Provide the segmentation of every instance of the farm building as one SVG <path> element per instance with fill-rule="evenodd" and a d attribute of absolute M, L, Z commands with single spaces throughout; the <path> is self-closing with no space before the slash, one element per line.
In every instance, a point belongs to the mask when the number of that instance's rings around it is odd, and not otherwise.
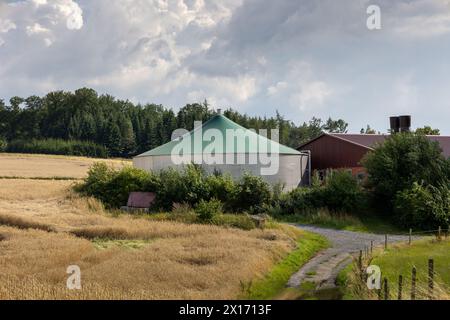
<path fill-rule="evenodd" d="M 369 151 L 374 149 L 378 144 L 383 143 L 385 139 L 389 137 L 389 134 L 347 134 L 325 133 L 318 137 L 300 146 L 298 150 L 306 151 L 307 150 L 311 152 L 311 165 L 312 171 L 317 170 L 322 177 L 328 169 L 347 169 L 351 170 L 352 174 L 360 178 L 364 178 L 365 174 L 365 170 L 360 163 L 365 154 Z M 445 157 L 450 157 L 450 137 L 446 136 L 426 136 L 431 140 L 439 143 Z"/>
<path fill-rule="evenodd" d="M 186 165 L 192 163 L 198 164 L 208 173 L 218 172 L 230 174 L 234 178 L 239 178 L 246 172 L 260 177 L 272 184 L 282 183 L 288 191 L 302 184 L 309 184 L 309 172 L 308 168 L 309 154 L 305 152 L 301 152 L 278 143 L 241 126 L 222 115 L 218 114 L 208 121 L 202 124 L 197 124 L 193 131 L 184 133 L 167 143 L 154 149 L 137 156 L 133 160 L 134 166 L 148 171 L 156 171 L 169 168 L 181 169 Z"/>

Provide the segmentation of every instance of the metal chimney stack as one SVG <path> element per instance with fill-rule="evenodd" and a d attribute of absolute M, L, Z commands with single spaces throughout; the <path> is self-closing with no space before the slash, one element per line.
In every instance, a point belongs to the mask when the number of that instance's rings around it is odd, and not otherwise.
<path fill-rule="evenodd" d="M 402 115 L 404 116 L 398 116 L 390 117 L 390 127 L 391 133 L 408 132 L 412 131 L 411 130 L 411 116 L 407 115 Z"/>
<path fill-rule="evenodd" d="M 404 116 L 399 116 L 400 128 L 400 132 L 410 132 L 411 130 L 411 116 L 407 115 L 402 115 Z"/>
<path fill-rule="evenodd" d="M 400 131 L 400 121 L 398 116 L 393 116 L 395 117 L 390 117 L 390 129 L 392 134 L 397 133 Z"/>

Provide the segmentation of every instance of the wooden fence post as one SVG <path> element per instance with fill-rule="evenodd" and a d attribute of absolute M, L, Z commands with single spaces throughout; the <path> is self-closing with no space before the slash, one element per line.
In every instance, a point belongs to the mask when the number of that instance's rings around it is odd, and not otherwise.
<path fill-rule="evenodd" d="M 439 226 L 438 229 L 438 241 L 442 240 L 441 239 L 441 226 Z"/>
<path fill-rule="evenodd" d="M 409 232 L 409 245 L 411 245 L 412 241 L 412 230 L 410 227 Z"/>
<path fill-rule="evenodd" d="M 434 261 L 433 259 L 429 259 L 428 264 L 428 294 L 429 300 L 432 300 L 433 298 L 434 278 Z"/>
<path fill-rule="evenodd" d="M 398 289 L 398 300 L 402 300 L 402 295 L 403 283 L 403 279 L 402 275 L 399 276 Z"/>
<path fill-rule="evenodd" d="M 376 290 L 377 294 L 377 298 L 378 300 L 382 300 L 382 295 L 383 283 L 382 279 L 383 275 L 384 274 L 380 273 L 380 287 Z"/>
<path fill-rule="evenodd" d="M 387 249 L 388 245 L 388 236 L 386 233 L 385 238 L 385 251 Z"/>
<path fill-rule="evenodd" d="M 416 273 L 417 275 L 416 267 L 414 267 L 412 268 L 411 285 L 411 300 L 415 300 L 416 296 Z"/>
<path fill-rule="evenodd" d="M 389 293 L 388 280 L 386 277 L 384 280 L 384 300 L 389 300 Z"/>
<path fill-rule="evenodd" d="M 359 270 L 362 272 L 362 250 L 360 250 L 358 261 Z"/>
<path fill-rule="evenodd" d="M 372 256 L 373 250 L 373 240 L 371 242 L 370 253 Z"/>

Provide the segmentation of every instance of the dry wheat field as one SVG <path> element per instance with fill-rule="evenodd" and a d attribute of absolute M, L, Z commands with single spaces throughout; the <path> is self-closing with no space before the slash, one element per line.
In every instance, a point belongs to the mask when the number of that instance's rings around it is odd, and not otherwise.
<path fill-rule="evenodd" d="M 232 299 L 240 296 L 242 284 L 264 274 L 282 257 L 294 248 L 300 231 L 286 226 L 277 229 L 245 231 L 212 226 L 153 221 L 125 215 L 116 218 L 105 211 L 100 203 L 93 199 L 80 198 L 71 191 L 71 186 L 75 181 L 68 181 L 0 178 L 0 299 Z M 92 159 L 66 159 L 62 157 L 52 157 L 0 155 L 0 176 L 54 176 L 60 174 L 64 176 L 82 177 Z M 66 270 L 69 265 L 78 265 L 81 270 L 82 290 L 66 290 L 67 275 Z M 33 168 L 23 169 L 27 160 L 33 162 Z M 13 165 L 16 160 L 18 168 Z"/>
<path fill-rule="evenodd" d="M 95 162 L 105 162 L 114 167 L 120 167 L 126 165 L 131 165 L 131 161 L 123 159 L 96 159 L 83 157 L 48 155 L 16 154 L 0 153 L 0 177 L 37 178 L 71 178 L 76 179 L 83 178 L 86 174 L 90 166 Z"/>

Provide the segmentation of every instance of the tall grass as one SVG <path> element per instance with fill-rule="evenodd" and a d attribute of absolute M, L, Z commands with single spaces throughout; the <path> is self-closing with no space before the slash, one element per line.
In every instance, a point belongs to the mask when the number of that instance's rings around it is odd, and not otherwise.
<path fill-rule="evenodd" d="M 48 225 L 32 221 L 26 220 L 22 218 L 16 216 L 0 214 L 0 225 L 18 228 L 21 229 L 32 229 L 41 230 L 49 232 L 54 232 L 55 230 L 53 227 Z"/>
<path fill-rule="evenodd" d="M 398 279 L 401 274 L 403 278 L 402 300 L 407 300 L 411 299 L 411 276 L 412 268 L 416 267 L 417 272 L 416 289 L 416 300 L 423 300 L 428 299 L 428 258 L 434 258 L 434 286 L 433 295 L 434 299 L 443 300 L 450 300 L 450 276 L 448 267 L 450 263 L 450 255 L 448 254 L 450 247 L 450 241 L 447 240 L 439 242 L 429 239 L 414 241 L 412 245 L 402 244 L 397 244 L 393 245 L 386 250 L 380 249 L 375 250 L 373 257 L 364 261 L 364 266 L 371 265 L 376 265 L 380 267 L 382 275 L 382 280 L 387 279 L 389 290 L 389 299 L 394 300 L 398 298 Z M 344 290 L 346 299 L 378 299 L 378 292 L 375 290 L 369 290 L 365 282 L 361 280 L 361 275 L 356 262 L 342 271 L 338 277 L 339 283 Z M 382 300 L 384 298 L 384 289 L 381 293 Z"/>

